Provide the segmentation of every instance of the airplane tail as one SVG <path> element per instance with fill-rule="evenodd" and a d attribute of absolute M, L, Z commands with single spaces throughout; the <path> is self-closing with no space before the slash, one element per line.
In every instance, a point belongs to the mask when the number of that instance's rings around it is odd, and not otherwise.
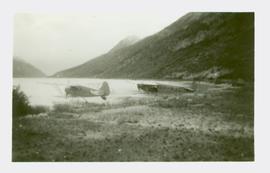
<path fill-rule="evenodd" d="M 110 89 L 108 84 L 105 80 L 102 84 L 101 88 L 99 90 L 99 95 L 100 95 L 102 99 L 106 100 L 106 95 L 107 97 L 110 93 Z"/>

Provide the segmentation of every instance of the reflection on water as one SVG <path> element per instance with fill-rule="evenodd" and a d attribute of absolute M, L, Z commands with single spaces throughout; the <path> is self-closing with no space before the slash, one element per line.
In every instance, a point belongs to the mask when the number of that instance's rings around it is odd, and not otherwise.
<path fill-rule="evenodd" d="M 115 102 L 120 100 L 125 97 L 145 97 L 148 96 L 138 91 L 137 87 L 137 83 L 165 83 L 173 85 L 184 85 L 185 82 L 158 81 L 142 80 L 137 80 L 115 79 L 103 79 L 69 78 L 13 78 L 13 85 L 20 85 L 21 90 L 25 92 L 25 93 L 29 98 L 31 105 L 47 105 L 51 106 L 53 103 L 73 101 L 85 101 L 98 103 L 102 103 L 106 102 L 99 97 L 75 98 L 66 98 L 65 95 L 64 88 L 70 85 L 81 85 L 89 87 L 96 89 L 99 89 L 103 81 L 107 81 L 110 87 L 111 93 L 108 97 L 108 101 Z"/>

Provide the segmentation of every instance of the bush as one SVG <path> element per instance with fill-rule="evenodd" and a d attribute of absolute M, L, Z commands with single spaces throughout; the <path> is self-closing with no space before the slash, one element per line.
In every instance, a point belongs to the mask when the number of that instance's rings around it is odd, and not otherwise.
<path fill-rule="evenodd" d="M 28 98 L 25 94 L 25 93 L 21 91 L 19 86 L 17 86 L 13 88 L 13 117 L 17 117 L 24 116 L 28 114 L 31 108 Z"/>
<path fill-rule="evenodd" d="M 43 112 L 47 112 L 49 109 L 48 107 L 42 106 L 31 106 L 28 98 L 23 91 L 21 91 L 19 86 L 17 86 L 13 88 L 13 107 L 12 105 L 13 111 L 13 117 L 19 117 L 24 116 L 28 114 L 38 114 Z"/>

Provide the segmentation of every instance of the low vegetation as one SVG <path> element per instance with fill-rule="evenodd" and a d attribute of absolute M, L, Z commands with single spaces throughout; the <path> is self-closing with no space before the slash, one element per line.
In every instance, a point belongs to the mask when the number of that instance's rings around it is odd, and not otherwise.
<path fill-rule="evenodd" d="M 250 161 L 254 160 L 253 115 L 253 87 L 227 87 L 222 85 L 213 87 L 209 87 L 193 93 L 165 94 L 150 95 L 136 98 L 126 97 L 120 103 L 110 104 L 108 100 L 102 104 L 97 104 L 84 102 L 61 104 L 56 105 L 44 116 L 35 116 L 16 119 L 13 129 L 13 161 Z"/>

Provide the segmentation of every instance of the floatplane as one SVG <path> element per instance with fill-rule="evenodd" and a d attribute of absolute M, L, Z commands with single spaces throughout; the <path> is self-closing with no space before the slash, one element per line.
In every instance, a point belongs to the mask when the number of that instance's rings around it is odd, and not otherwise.
<path fill-rule="evenodd" d="M 54 86 L 63 96 L 65 95 L 66 98 L 71 97 L 80 97 L 84 98 L 89 97 L 100 97 L 104 100 L 105 100 L 108 98 L 106 97 L 110 95 L 110 88 L 108 82 L 104 81 L 99 89 L 89 88 L 91 87 L 80 85 L 70 85 L 55 83 L 50 83 L 40 82 L 43 84 Z M 63 85 L 67 86 L 64 88 L 65 94 L 63 91 L 63 89 L 62 89 L 58 86 Z"/>
<path fill-rule="evenodd" d="M 99 96 L 104 100 L 106 100 L 106 98 L 110 93 L 110 89 L 108 84 L 105 80 L 100 88 L 101 89 L 94 89 L 89 87 L 78 85 L 72 85 L 65 88 L 65 91 L 66 97 L 72 96 L 70 97 L 94 97 Z"/>
<path fill-rule="evenodd" d="M 143 91 L 147 93 L 161 93 L 178 92 L 194 92 L 194 89 L 190 87 L 184 86 L 180 86 L 168 84 L 160 83 L 137 83 L 137 88 L 139 91 Z"/>

